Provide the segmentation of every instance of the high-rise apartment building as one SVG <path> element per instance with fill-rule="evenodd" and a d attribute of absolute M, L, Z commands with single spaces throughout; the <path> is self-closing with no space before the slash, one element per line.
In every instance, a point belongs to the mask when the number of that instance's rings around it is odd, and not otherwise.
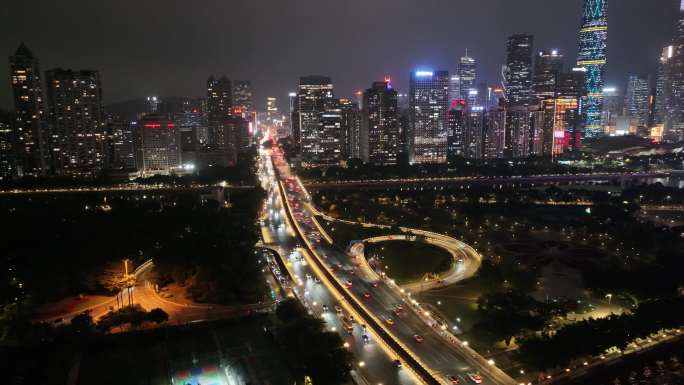
<path fill-rule="evenodd" d="M 361 116 L 361 112 L 357 103 L 351 99 L 346 98 L 342 98 L 338 101 L 342 119 L 342 131 L 340 136 L 342 145 L 342 159 L 367 159 L 368 149 L 368 131 L 362 132 Z"/>
<path fill-rule="evenodd" d="M 464 157 L 466 153 L 466 148 L 465 144 L 466 136 L 466 101 L 463 99 L 459 100 L 455 99 L 451 101 L 451 106 L 448 112 L 447 122 L 448 126 L 447 151 L 449 157 Z"/>
<path fill-rule="evenodd" d="M 413 134 L 413 153 L 411 158 L 414 163 L 424 164 L 437 163 L 445 163 L 447 155 L 447 139 L 448 135 L 447 116 L 449 105 L 449 76 L 448 71 L 415 71 L 411 73 L 409 98 L 410 122 Z"/>
<path fill-rule="evenodd" d="M 35 176 L 44 175 L 47 170 L 47 164 L 48 134 L 44 107 L 43 90 L 41 83 L 41 76 L 38 59 L 34 57 L 28 47 L 22 43 L 10 59 L 11 81 L 15 111 L 13 128 L 14 133 L 17 172 L 18 176 Z"/>
<path fill-rule="evenodd" d="M 554 97 L 557 77 L 563 72 L 563 56 L 558 49 L 545 49 L 540 51 L 535 57 L 533 83 L 532 90 L 533 98 L 537 102 Z"/>
<path fill-rule="evenodd" d="M 108 157 L 108 168 L 112 170 L 135 170 L 136 166 L 135 157 L 135 131 L 137 123 L 133 124 L 118 117 L 111 116 L 107 118 L 106 125 L 109 152 Z"/>
<path fill-rule="evenodd" d="M 106 124 L 103 108 L 100 76 L 97 71 L 84 70 L 53 69 L 46 71 L 46 89 L 48 106 L 49 136 L 51 163 L 56 174 L 78 177 L 92 178 L 97 176 L 105 166 L 107 159 L 106 136 Z"/>
<path fill-rule="evenodd" d="M 4 111 L 0 110 L 0 181 L 5 181 L 15 177 L 16 175 L 15 150 L 14 146 L 15 142 L 14 137 L 14 132 L 12 128 L 12 119 L 10 114 Z"/>
<path fill-rule="evenodd" d="M 601 136 L 603 132 L 602 122 L 603 92 L 606 67 L 607 36 L 608 32 L 607 7 L 607 0 L 583 0 L 583 8 L 581 26 L 579 33 L 579 45 L 577 65 L 585 69 L 585 86 L 587 93 L 584 115 L 585 121 L 583 138 L 593 138 Z"/>
<path fill-rule="evenodd" d="M 388 78 L 384 82 L 374 82 L 371 87 L 364 92 L 363 99 L 362 126 L 368 135 L 368 162 L 377 165 L 392 165 L 397 164 L 399 151 L 398 145 L 399 139 L 397 93 L 392 87 Z"/>
<path fill-rule="evenodd" d="M 533 39 L 532 35 L 519 34 L 508 37 L 507 48 L 507 60 L 503 70 L 503 83 L 508 104 L 512 106 L 529 104 L 532 90 L 532 59 Z"/>

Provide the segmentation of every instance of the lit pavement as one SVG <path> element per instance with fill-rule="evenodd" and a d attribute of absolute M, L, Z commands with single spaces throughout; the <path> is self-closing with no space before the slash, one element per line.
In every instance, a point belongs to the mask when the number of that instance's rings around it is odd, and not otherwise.
<path fill-rule="evenodd" d="M 450 383 L 446 376 L 456 375 L 464 383 L 473 383 L 467 377 L 468 373 L 481 373 L 484 384 L 515 384 L 513 380 L 462 343 L 446 333 L 430 318 L 420 314 L 412 308 L 410 297 L 401 295 L 397 287 L 389 287 L 390 283 L 382 282 L 375 288 L 373 282 L 358 276 L 354 271 L 355 260 L 333 248 L 325 241 L 312 220 L 312 214 L 306 208 L 309 198 L 305 190 L 291 178 L 286 164 L 275 155 L 292 214 L 300 230 L 307 238 L 306 243 L 310 244 L 316 256 L 306 256 L 305 261 L 318 257 L 322 258 L 326 269 L 333 270 L 337 281 L 352 281 L 348 289 L 376 321 L 383 324 L 382 328 L 440 383 Z M 398 372 L 390 363 L 394 358 L 389 348 L 377 349 L 373 343 L 364 346 L 359 337 L 362 330 L 355 324 L 352 348 L 358 346 L 364 349 L 355 349 L 358 359 L 365 362 L 364 375 L 372 383 L 382 382 L 383 384 L 406 383 L 400 374 L 408 371 L 403 369 Z M 270 196 L 267 203 L 276 217 L 269 217 L 269 222 L 274 219 L 279 222 L 268 224 L 272 229 L 273 241 L 290 247 L 296 242 L 289 228 L 283 228 L 286 215 L 275 196 L 278 192 L 268 156 L 265 150 L 262 154 L 262 169 L 267 168 L 270 180 L 265 183 Z M 300 261 L 292 264 L 294 274 L 305 280 L 304 285 L 308 292 L 304 300 L 315 310 L 324 302 L 332 310 L 331 291 L 338 290 L 326 285 L 321 285 L 305 278 L 309 267 Z M 333 312 L 323 316 L 339 330 L 341 326 Z M 391 313 L 397 304 L 402 304 L 405 310 L 400 317 Z M 413 338 L 418 334 L 425 339 L 419 343 Z M 392 318 L 394 325 L 387 322 L 387 318 Z M 380 373 L 378 380 L 372 378 Z M 431 322 L 435 326 L 429 326 L 427 322 Z M 332 293 L 333 298 L 340 295 Z"/>

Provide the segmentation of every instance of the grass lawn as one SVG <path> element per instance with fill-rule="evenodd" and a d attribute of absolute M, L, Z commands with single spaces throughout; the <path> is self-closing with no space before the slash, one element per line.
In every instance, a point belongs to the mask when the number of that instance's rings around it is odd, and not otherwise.
<path fill-rule="evenodd" d="M 452 261 L 451 255 L 446 251 L 434 245 L 422 242 L 414 242 L 399 240 L 367 244 L 365 252 L 367 258 L 375 257 L 380 259 L 381 263 L 387 268 L 388 275 L 394 279 L 400 284 L 410 283 L 421 279 L 427 274 L 440 274 L 445 272 L 450 268 Z"/>

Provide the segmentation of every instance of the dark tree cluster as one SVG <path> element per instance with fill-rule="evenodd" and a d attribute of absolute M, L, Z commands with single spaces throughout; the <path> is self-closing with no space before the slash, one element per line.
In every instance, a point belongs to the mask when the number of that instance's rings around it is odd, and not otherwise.
<path fill-rule="evenodd" d="M 324 322 L 309 315 L 304 307 L 297 300 L 291 299 L 281 303 L 276 310 L 276 338 L 284 352 L 284 356 L 288 363 L 295 378 L 303 379 L 305 375 L 309 376 L 314 384 L 322 384 L 335 385 L 347 383 L 351 366 L 351 353 L 343 345 L 342 340 L 338 334 L 324 330 Z"/>
<path fill-rule="evenodd" d="M 574 359 L 602 354 L 607 349 L 614 346 L 623 349 L 633 340 L 637 338 L 644 338 L 660 329 L 667 328 L 680 327 L 684 322 L 684 297 L 676 297 L 645 302 L 641 303 L 637 309 L 630 313 L 619 315 L 614 315 L 606 318 L 585 320 L 565 326 L 553 334 L 547 333 L 537 336 L 529 337 L 521 340 L 520 357 L 524 362 L 540 369 L 545 369 L 565 366 Z"/>

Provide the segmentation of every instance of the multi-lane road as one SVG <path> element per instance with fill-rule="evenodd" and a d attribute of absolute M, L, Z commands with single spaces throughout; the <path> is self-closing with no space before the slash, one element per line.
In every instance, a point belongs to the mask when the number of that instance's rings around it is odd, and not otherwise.
<path fill-rule="evenodd" d="M 439 324 L 416 303 L 407 293 L 403 293 L 388 280 L 377 280 L 357 267 L 360 262 L 329 244 L 317 226 L 309 209 L 310 197 L 299 181 L 290 174 L 289 168 L 276 147 L 272 152 L 263 150 L 261 170 L 264 185 L 270 193 L 266 208 L 274 216 L 269 216 L 269 242 L 281 244 L 284 249 L 290 249 L 299 242 L 303 253 L 290 254 L 287 263 L 291 264 L 297 283 L 312 288 L 304 292 L 304 301 L 315 311 L 325 305 L 328 311 L 323 314 L 324 319 L 339 331 L 356 346 L 363 347 L 354 351 L 364 364 L 361 371 L 370 383 L 396 384 L 411 383 L 459 383 L 516 384 L 512 379 L 448 332 L 448 325 Z M 341 329 L 350 317 L 346 309 L 339 315 L 333 310 L 337 306 L 350 309 L 356 316 L 353 335 L 349 336 Z M 398 357 L 404 367 L 397 370 L 393 364 Z M 369 351 L 376 351 L 372 356 L 367 356 Z M 364 335 L 371 340 L 364 343 Z M 291 255 L 296 255 L 294 264 Z"/>

